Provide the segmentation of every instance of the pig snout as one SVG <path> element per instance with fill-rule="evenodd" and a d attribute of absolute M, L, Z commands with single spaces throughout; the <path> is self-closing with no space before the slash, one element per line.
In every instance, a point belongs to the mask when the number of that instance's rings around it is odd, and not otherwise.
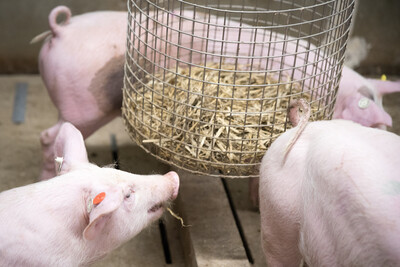
<path fill-rule="evenodd" d="M 173 189 L 171 197 L 171 200 L 177 199 L 176 198 L 178 194 L 180 181 L 179 183 L 179 177 L 177 173 L 173 171 L 171 171 L 164 175 L 164 177 L 170 180 L 172 184 L 172 189 Z"/>

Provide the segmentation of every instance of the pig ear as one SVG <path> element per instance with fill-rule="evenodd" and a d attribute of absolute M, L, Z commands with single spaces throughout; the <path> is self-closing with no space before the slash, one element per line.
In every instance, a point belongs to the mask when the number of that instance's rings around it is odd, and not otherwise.
<path fill-rule="evenodd" d="M 70 123 L 66 122 L 62 124 L 58 134 L 55 141 L 54 150 L 54 154 L 57 159 L 55 163 L 56 173 L 59 174 L 65 173 L 71 170 L 75 166 L 82 163 L 88 163 L 88 159 L 83 137 L 80 131 Z"/>
<path fill-rule="evenodd" d="M 374 95 L 372 91 L 373 90 L 365 86 L 364 86 L 358 89 L 358 91 L 359 93 L 365 97 L 366 97 L 374 101 L 376 97 Z"/>
<path fill-rule="evenodd" d="M 400 92 L 400 80 L 398 81 L 392 82 L 394 81 L 385 81 L 374 79 L 368 79 L 369 82 L 376 88 L 380 95 L 390 94 L 391 93 Z"/>
<path fill-rule="evenodd" d="M 91 209 L 89 217 L 89 222 L 88 226 L 84 229 L 83 233 L 83 237 L 87 240 L 93 240 L 96 236 L 100 235 L 104 228 L 107 224 L 112 216 L 113 212 L 119 208 L 123 200 L 123 196 L 122 193 L 119 193 L 115 191 L 110 193 L 106 193 L 104 200 L 101 203 Z M 93 200 L 91 198 L 88 202 Z"/>

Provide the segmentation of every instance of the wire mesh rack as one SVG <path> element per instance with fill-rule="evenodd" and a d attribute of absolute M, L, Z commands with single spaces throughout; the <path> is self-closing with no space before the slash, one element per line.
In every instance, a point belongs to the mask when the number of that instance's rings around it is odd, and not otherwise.
<path fill-rule="evenodd" d="M 289 101 L 294 98 L 304 98 L 311 104 L 313 120 L 331 119 L 342 67 L 354 4 L 354 0 L 315 0 L 287 1 L 283 0 L 237 1 L 208 0 L 202 1 L 162 1 L 128 0 L 128 30 L 123 97 L 123 117 L 131 138 L 144 149 L 163 161 L 194 173 L 230 177 L 250 177 L 257 176 L 259 165 L 262 157 L 272 142 L 282 133 L 291 127 L 287 118 L 287 109 Z"/>

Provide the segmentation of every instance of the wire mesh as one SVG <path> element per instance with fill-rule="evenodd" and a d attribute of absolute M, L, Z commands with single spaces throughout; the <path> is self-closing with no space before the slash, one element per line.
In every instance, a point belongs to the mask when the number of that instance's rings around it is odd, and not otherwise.
<path fill-rule="evenodd" d="M 354 4 L 354 0 L 310 0 L 290 1 L 280 0 L 258 1 L 246 0 L 230 1 L 214 0 L 196 1 L 128 0 L 128 32 L 124 82 L 123 117 L 132 139 L 148 152 L 168 163 L 192 172 L 214 176 L 243 177 L 257 176 L 259 165 L 262 157 L 272 142 L 282 133 L 291 127 L 286 116 L 289 101 L 294 98 L 306 98 L 312 108 L 312 119 L 331 119 L 342 67 Z"/>

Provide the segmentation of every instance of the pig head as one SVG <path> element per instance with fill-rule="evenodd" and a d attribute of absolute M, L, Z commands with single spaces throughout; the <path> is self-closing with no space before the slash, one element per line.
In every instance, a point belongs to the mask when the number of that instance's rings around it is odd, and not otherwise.
<path fill-rule="evenodd" d="M 179 186 L 179 176 L 174 172 L 170 172 L 164 175 L 136 175 L 110 168 L 101 168 L 88 162 L 82 135 L 72 124 L 65 123 L 61 126 L 55 142 L 55 153 L 58 157 L 56 168 L 61 175 L 49 180 L 13 189 L 0 193 L 0 266 L 84 266 L 95 261 L 133 237 L 149 224 L 157 219 L 162 215 L 165 203 L 176 198 Z"/>
<path fill-rule="evenodd" d="M 398 190 L 400 183 L 400 137 L 392 133 L 367 127 L 345 120 L 309 122 L 286 156 L 286 150 L 298 131 L 298 127 L 292 128 L 280 136 L 271 146 L 263 158 L 260 169 L 260 203 L 262 238 L 262 245 L 269 266 L 299 266 L 303 259 L 310 266 L 398 266 L 400 262 L 400 218 L 398 214 L 400 207 L 400 195 Z"/>
<path fill-rule="evenodd" d="M 392 117 L 383 109 L 382 102 L 383 95 L 396 92 L 400 92 L 400 81 L 395 82 L 370 79 L 366 79 L 353 70 L 345 66 L 343 70 L 336 101 L 333 117 L 335 119 L 344 119 L 357 122 L 364 126 L 385 129 L 392 126 Z"/>

